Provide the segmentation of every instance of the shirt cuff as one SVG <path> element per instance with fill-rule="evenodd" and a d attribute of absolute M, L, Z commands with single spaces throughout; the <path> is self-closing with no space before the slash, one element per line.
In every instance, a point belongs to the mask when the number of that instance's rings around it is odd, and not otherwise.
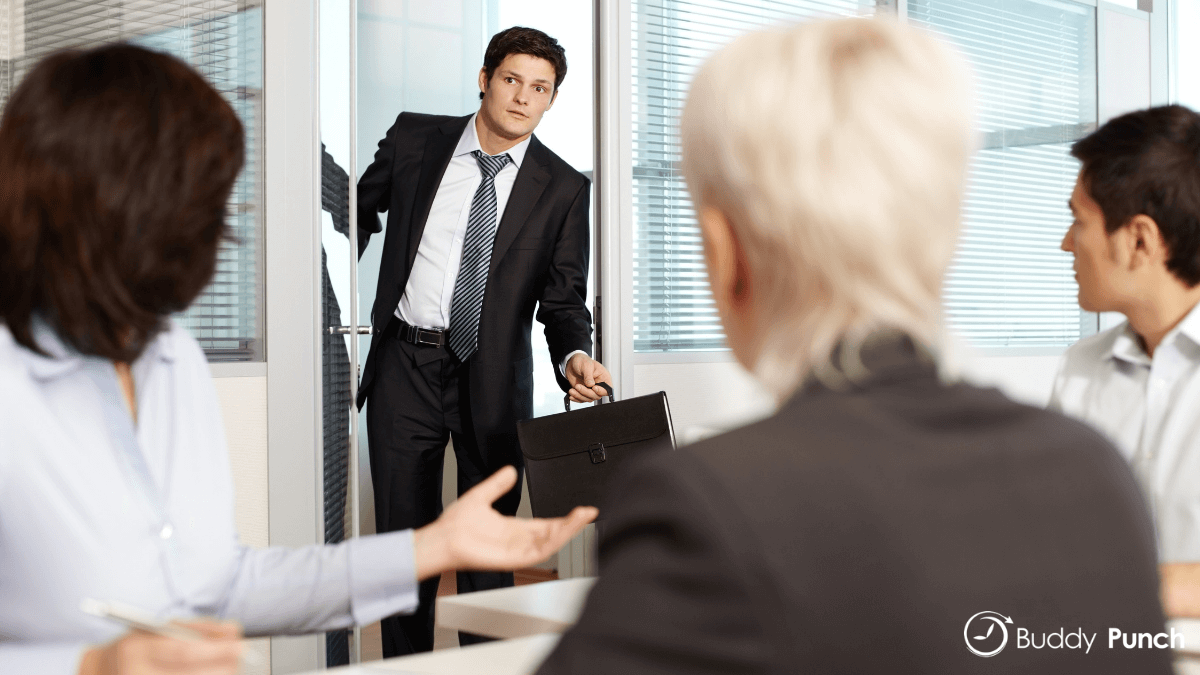
<path fill-rule="evenodd" d="M 581 350 L 576 350 L 569 353 L 562 361 L 559 365 L 559 370 L 561 375 L 566 379 L 565 371 L 565 367 L 576 354 L 583 354 L 588 355 L 587 351 Z"/>
<path fill-rule="evenodd" d="M 403 531 L 350 539 L 349 563 L 350 577 L 351 613 L 356 625 L 365 625 L 398 613 L 411 613 L 416 609 L 418 602 L 413 530 Z"/>
<path fill-rule="evenodd" d="M 0 673 L 36 673 L 40 675 L 77 675 L 83 655 L 91 645 L 54 643 L 44 644 L 33 644 L 9 643 L 0 645 Z"/>

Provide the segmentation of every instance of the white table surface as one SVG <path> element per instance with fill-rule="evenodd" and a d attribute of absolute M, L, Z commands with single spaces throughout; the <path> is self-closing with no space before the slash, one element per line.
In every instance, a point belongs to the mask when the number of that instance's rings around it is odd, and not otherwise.
<path fill-rule="evenodd" d="M 1173 629 L 1184 634 L 1185 649 L 1176 651 L 1175 672 L 1179 675 L 1200 675 L 1200 619 L 1176 619 L 1167 621 L 1168 633 Z"/>
<path fill-rule="evenodd" d="M 547 633 L 562 633 L 577 621 L 589 593 L 595 581 L 594 577 L 551 581 L 493 590 L 437 598 L 435 614 L 437 626 L 495 638 L 508 639 Z"/>
<path fill-rule="evenodd" d="M 457 648 L 314 672 L 306 675 L 386 675 L 532 675 L 561 638 L 559 631 Z M 1168 627 L 1184 633 L 1186 649 L 1178 651 L 1175 670 L 1178 675 L 1200 675 L 1200 619 L 1180 619 L 1167 622 Z M 557 589 L 547 594 L 534 594 L 533 598 L 545 601 L 546 597 L 575 602 L 581 607 L 594 578 L 563 580 L 576 583 L 547 582 L 517 588 L 486 591 L 468 595 L 484 596 L 557 583 Z M 536 609 L 544 606 L 532 601 L 528 594 L 517 594 L 522 600 L 515 603 Z M 559 621 L 570 614 L 570 608 L 559 607 L 556 616 Z M 507 598 L 510 602 L 477 603 L 483 606 L 507 605 L 512 609 L 512 598 Z M 579 615 L 576 611 L 571 621 Z"/>
<path fill-rule="evenodd" d="M 562 635 L 553 633 L 474 645 L 466 647 L 445 649 L 426 653 L 313 672 L 305 675 L 528 675 L 532 675 L 557 643 Z"/>

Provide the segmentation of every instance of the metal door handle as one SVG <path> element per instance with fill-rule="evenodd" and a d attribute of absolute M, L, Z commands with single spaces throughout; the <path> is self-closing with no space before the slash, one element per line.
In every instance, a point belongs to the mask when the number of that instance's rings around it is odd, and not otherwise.
<path fill-rule="evenodd" d="M 353 331 L 352 327 L 346 326 L 332 326 L 328 328 L 328 333 L 331 335 L 348 335 L 354 332 L 360 335 L 370 335 L 372 331 L 370 326 L 358 326 L 356 331 Z"/>

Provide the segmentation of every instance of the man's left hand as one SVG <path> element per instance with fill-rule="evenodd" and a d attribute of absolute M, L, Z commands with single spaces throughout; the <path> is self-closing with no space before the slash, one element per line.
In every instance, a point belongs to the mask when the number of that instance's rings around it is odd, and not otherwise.
<path fill-rule="evenodd" d="M 603 382 L 612 385 L 612 378 L 610 373 L 602 364 L 582 352 L 573 356 L 566 366 L 565 371 L 565 376 L 571 388 L 568 392 L 572 401 L 577 402 L 590 402 L 598 400 L 609 393 L 597 384 Z"/>

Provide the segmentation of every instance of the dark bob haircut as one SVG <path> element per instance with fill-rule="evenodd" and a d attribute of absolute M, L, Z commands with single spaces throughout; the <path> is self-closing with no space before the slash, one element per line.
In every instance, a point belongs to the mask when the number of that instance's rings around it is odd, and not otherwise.
<path fill-rule="evenodd" d="M 567 63 L 564 49 L 556 39 L 537 29 L 515 26 L 502 31 L 493 36 L 485 52 L 483 67 L 485 71 L 486 79 L 489 83 L 495 71 L 507 56 L 514 54 L 523 54 L 543 59 L 551 63 L 555 71 L 554 93 L 557 92 L 567 73 Z M 485 97 L 482 91 L 479 98 Z"/>
<path fill-rule="evenodd" d="M 58 52 L 35 65 L 13 94 L 0 121 L 0 315 L 19 344 L 41 353 L 32 336 L 31 323 L 36 314 L 44 318 L 64 342 L 84 354 L 125 362 L 135 359 L 173 313 L 184 310 L 208 283 L 214 272 L 218 247 L 226 236 L 225 205 L 243 162 L 243 129 L 231 106 L 198 74 L 175 57 L 128 45 L 111 45 L 90 50 Z"/>
<path fill-rule="evenodd" d="M 1135 215 L 1144 214 L 1156 222 L 1168 250 L 1167 269 L 1190 288 L 1200 284 L 1200 115 L 1183 106 L 1171 105 L 1128 113 L 1115 118 L 1073 145 L 1070 153 L 1082 162 L 1081 174 L 1085 187 L 1104 215 L 1106 229 L 1110 234 L 1127 224 Z"/>

